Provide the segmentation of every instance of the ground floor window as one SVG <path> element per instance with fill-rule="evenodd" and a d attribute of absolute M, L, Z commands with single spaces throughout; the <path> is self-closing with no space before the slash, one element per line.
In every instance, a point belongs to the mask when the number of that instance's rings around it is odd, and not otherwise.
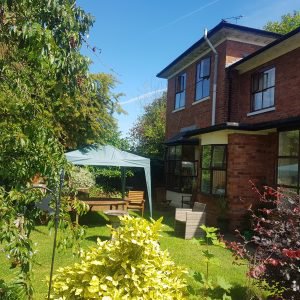
<path fill-rule="evenodd" d="M 191 193 L 194 180 L 197 176 L 198 162 L 195 158 L 195 149 L 193 145 L 177 145 L 168 147 L 167 151 L 166 160 L 166 184 L 168 189 L 173 191 L 185 193 Z"/>
<path fill-rule="evenodd" d="M 202 193 L 216 195 L 226 195 L 226 169 L 227 145 L 205 145 L 201 147 L 201 155 L 200 178 L 201 182 L 200 186 L 200 190 Z"/>
<path fill-rule="evenodd" d="M 284 187 L 297 193 L 299 193 L 299 177 L 300 155 L 299 150 L 300 130 L 293 130 L 289 131 L 285 131 L 279 132 L 279 139 L 278 143 L 279 147 L 278 152 L 277 182 L 278 186 Z"/>

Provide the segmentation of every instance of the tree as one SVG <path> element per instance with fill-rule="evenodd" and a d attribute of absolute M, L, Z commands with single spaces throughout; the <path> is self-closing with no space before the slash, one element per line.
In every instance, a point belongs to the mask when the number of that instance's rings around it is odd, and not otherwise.
<path fill-rule="evenodd" d="M 65 150 L 96 142 L 104 142 L 104 136 L 114 128 L 113 111 L 118 108 L 117 103 L 118 95 L 114 95 L 111 91 L 115 83 L 114 77 L 106 74 L 89 74 L 90 61 L 80 53 L 80 48 L 85 42 L 85 38 L 93 24 L 93 17 L 77 6 L 75 0 L 51 0 L 47 1 L 31 0 L 0 0 L 0 168 L 0 242 L 5 242 L 5 250 L 13 268 L 18 266 L 21 272 L 17 282 L 25 288 L 28 298 L 32 298 L 31 278 L 32 262 L 34 250 L 30 237 L 30 233 L 34 227 L 34 220 L 40 212 L 34 205 L 42 196 L 40 192 L 32 191 L 24 192 L 35 175 L 42 177 L 50 188 L 55 190 L 57 186 L 59 169 L 68 168 L 64 155 Z M 73 228 L 66 214 L 60 219 L 67 222 L 61 228 Z"/>
<path fill-rule="evenodd" d="M 284 15 L 281 17 L 281 21 L 273 21 L 275 22 L 269 21 L 264 27 L 264 29 L 268 31 L 274 32 L 282 34 L 286 34 L 300 26 L 300 11 L 294 11 L 293 13 L 289 13 Z"/>
<path fill-rule="evenodd" d="M 166 111 L 166 92 L 161 97 L 156 99 L 150 104 L 144 107 L 145 111 L 143 115 L 139 117 L 135 125 L 131 128 L 130 133 L 130 137 L 133 144 L 133 149 L 138 153 L 145 156 L 161 158 L 163 157 L 164 149 L 163 143 L 165 138 Z"/>

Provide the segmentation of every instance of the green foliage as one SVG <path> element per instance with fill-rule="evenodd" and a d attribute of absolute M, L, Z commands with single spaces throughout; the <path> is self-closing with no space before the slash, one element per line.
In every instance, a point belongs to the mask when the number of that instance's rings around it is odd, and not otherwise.
<path fill-rule="evenodd" d="M 110 185 L 108 186 L 96 185 L 89 190 L 89 195 L 90 197 L 105 198 L 121 198 L 122 196 L 120 189 L 116 189 L 114 186 Z"/>
<path fill-rule="evenodd" d="M 161 97 L 156 99 L 150 104 L 144 107 L 145 111 L 143 115 L 139 117 L 137 122 L 130 131 L 130 136 L 133 146 L 134 151 L 141 155 L 152 157 L 163 158 L 164 150 L 163 143 L 165 139 L 166 110 L 166 92 Z"/>
<path fill-rule="evenodd" d="M 117 229 L 111 228 L 112 232 L 112 239 L 104 242 L 98 241 L 98 247 L 89 249 L 89 251 L 82 254 L 81 262 L 69 267 L 59 269 L 53 285 L 54 289 L 53 299 L 96 299 L 100 298 L 105 299 L 184 299 L 184 293 L 186 285 L 183 276 L 185 271 L 177 266 L 170 260 L 168 252 L 160 250 L 158 239 L 162 220 L 148 222 L 145 219 L 126 216 L 121 218 L 121 226 Z"/>
<path fill-rule="evenodd" d="M 70 188 L 76 190 L 82 188 L 89 188 L 95 185 L 95 179 L 94 175 L 90 172 L 88 168 L 78 167 L 73 167 L 71 170 L 69 178 L 69 184 Z"/>
<path fill-rule="evenodd" d="M 220 247 L 225 248 L 224 242 L 220 240 L 217 234 L 218 229 L 213 227 L 208 227 L 204 225 L 199 226 L 205 233 L 205 239 L 200 239 L 199 242 L 206 245 L 206 249 L 201 251 L 206 265 L 206 274 L 199 272 L 195 272 L 193 275 L 194 280 L 197 281 L 199 287 L 195 289 L 190 287 L 189 291 L 192 296 L 191 299 L 198 298 L 209 300 L 218 299 L 227 300 L 231 300 L 231 297 L 227 293 L 229 294 L 232 287 L 223 277 L 218 276 L 215 283 L 210 277 L 209 269 L 212 264 L 219 265 L 220 263 L 212 251 L 209 250 L 211 245 Z"/>
<path fill-rule="evenodd" d="M 277 21 L 273 22 L 271 21 L 266 24 L 263 28 L 266 30 L 282 34 L 286 34 L 300 26 L 300 11 L 294 11 L 293 13 L 289 13 L 284 15 L 281 17 L 281 21 Z"/>
<path fill-rule="evenodd" d="M 90 61 L 79 52 L 94 21 L 92 17 L 77 6 L 75 0 L 62 0 L 58 1 L 0 0 L 0 172 L 0 184 L 3 188 L 0 192 L 0 242 L 4 244 L 4 248 L 13 267 L 20 269 L 19 281 L 24 287 L 28 297 L 32 299 L 31 274 L 34 252 L 30 234 L 34 226 L 34 221 L 41 212 L 35 208 L 35 203 L 42 199 L 41 193 L 23 192 L 30 186 L 32 178 L 37 175 L 42 177 L 47 187 L 56 192 L 59 172 L 62 168 L 67 168 L 64 156 L 65 150 L 96 142 L 105 142 L 104 135 L 111 132 L 115 125 L 112 113 L 119 108 L 117 104 L 118 95 L 111 93 L 116 81 L 110 74 L 89 74 Z M 60 240 L 62 245 L 69 246 L 82 235 L 82 229 L 73 226 L 65 213 L 61 212 L 61 228 L 69 234 Z"/>
<path fill-rule="evenodd" d="M 14 284 L 8 284 L 4 282 L 5 281 L 0 279 L 0 299 L 3 300 L 19 300 L 26 299 L 26 294 L 25 296 L 24 291 L 20 285 L 16 283 Z"/>
<path fill-rule="evenodd" d="M 90 196 L 93 197 L 121 197 L 121 193 L 122 173 L 121 167 L 89 167 L 89 169 L 93 174 L 95 176 L 97 185 L 90 189 Z M 126 168 L 125 174 L 126 178 L 134 176 L 132 169 Z"/>
<path fill-rule="evenodd" d="M 205 239 L 199 239 L 199 241 L 200 243 L 208 245 L 211 244 L 225 248 L 225 243 L 219 239 L 218 235 L 217 233 L 219 229 L 214 227 L 208 227 L 203 224 L 199 227 L 205 232 Z"/>

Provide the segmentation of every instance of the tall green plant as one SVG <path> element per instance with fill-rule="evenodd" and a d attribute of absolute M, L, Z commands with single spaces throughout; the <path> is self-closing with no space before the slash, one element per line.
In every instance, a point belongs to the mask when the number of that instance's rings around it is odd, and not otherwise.
<path fill-rule="evenodd" d="M 227 282 L 222 276 L 218 276 L 215 282 L 213 280 L 210 276 L 210 272 L 209 272 L 211 264 L 219 265 L 219 261 L 210 249 L 211 246 L 216 246 L 220 247 L 225 248 L 225 242 L 221 241 L 217 233 L 219 228 L 212 227 L 208 227 L 204 225 L 199 226 L 205 233 L 205 237 L 200 239 L 199 240 L 200 244 L 206 246 L 204 250 L 201 250 L 202 254 L 204 258 L 204 262 L 206 266 L 206 270 L 205 274 L 199 272 L 195 272 L 192 277 L 199 283 L 200 287 L 199 289 L 194 289 L 190 288 L 191 299 L 205 299 L 209 300 L 214 299 L 231 300 L 231 296 L 229 296 L 232 285 Z"/>

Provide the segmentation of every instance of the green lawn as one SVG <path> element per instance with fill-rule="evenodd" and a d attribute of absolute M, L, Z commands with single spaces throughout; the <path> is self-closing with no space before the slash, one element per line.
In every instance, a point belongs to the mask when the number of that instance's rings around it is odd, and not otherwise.
<path fill-rule="evenodd" d="M 174 212 L 154 212 L 154 219 L 158 219 L 162 215 L 164 215 L 164 227 L 160 241 L 162 250 L 167 248 L 172 258 L 177 264 L 185 267 L 191 272 L 196 271 L 205 272 L 205 267 L 201 253 L 203 247 L 191 240 L 185 240 L 175 236 L 173 230 Z M 36 244 L 37 253 L 34 268 L 34 279 L 35 299 L 44 299 L 47 292 L 46 277 L 49 276 L 53 238 L 54 237 L 49 235 L 47 227 L 43 226 L 37 226 L 35 231 L 31 234 L 33 239 Z M 217 247 L 211 246 L 210 250 L 219 258 L 220 265 L 212 265 L 210 268 L 210 273 L 213 279 L 217 276 L 222 276 L 233 285 L 233 299 L 245 299 L 246 287 L 247 283 L 245 274 L 246 270 L 245 267 L 233 265 L 233 260 L 230 251 Z M 86 249 L 87 247 L 95 245 L 97 238 L 104 239 L 109 239 L 110 235 L 110 230 L 106 226 L 106 221 L 104 216 L 94 213 L 80 219 L 80 223 L 89 223 L 87 230 L 87 234 L 81 246 Z M 76 261 L 78 259 L 72 256 L 71 251 L 61 253 L 57 253 L 55 260 L 55 269 L 62 266 L 66 266 Z M 14 275 L 13 270 L 10 269 L 3 253 L 0 253 L 0 278 L 7 280 L 11 279 Z M 187 283 L 196 288 L 194 280 L 189 278 Z"/>

